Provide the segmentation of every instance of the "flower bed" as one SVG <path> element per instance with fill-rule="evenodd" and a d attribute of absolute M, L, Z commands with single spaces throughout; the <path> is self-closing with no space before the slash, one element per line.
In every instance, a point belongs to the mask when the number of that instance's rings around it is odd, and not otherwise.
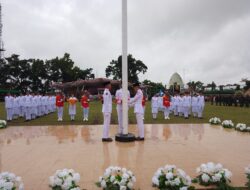
<path fill-rule="evenodd" d="M 135 182 L 136 182 L 136 179 L 133 173 L 125 168 L 109 166 L 105 171 L 103 176 L 99 177 L 99 181 L 96 184 L 96 185 L 104 190 L 132 190 Z"/>
<path fill-rule="evenodd" d="M 173 190 L 177 189 L 184 190 L 191 189 L 191 179 L 183 170 L 179 169 L 177 169 L 175 165 L 167 165 L 164 167 L 162 167 L 157 170 L 154 175 L 152 179 L 153 187 L 155 187 L 158 189 L 162 190 L 166 189 Z"/>
<path fill-rule="evenodd" d="M 232 176 L 232 173 L 227 169 L 223 168 L 222 164 L 218 163 L 219 164 L 216 164 L 212 162 L 209 162 L 205 164 L 201 164 L 196 170 L 196 171 L 198 174 L 198 176 L 192 181 L 194 182 L 198 182 L 200 185 L 205 186 L 215 185 L 219 188 L 226 187 L 230 186 L 228 185 L 231 181 L 230 180 Z"/>
<path fill-rule="evenodd" d="M 15 174 L 8 172 L 3 172 L 1 173 L 0 174 L 0 190 L 22 190 L 24 189 L 24 185 L 23 185 L 21 177 L 15 175 Z"/>
<path fill-rule="evenodd" d="M 240 123 L 238 123 L 235 128 L 237 130 L 243 132 L 250 132 L 250 127 L 247 127 L 246 124 Z"/>
<path fill-rule="evenodd" d="M 234 128 L 234 123 L 230 120 L 225 120 L 222 122 L 222 126 L 225 128 Z"/>
<path fill-rule="evenodd" d="M 216 117 L 212 117 L 214 118 L 209 119 L 209 123 L 215 125 L 219 125 L 221 122 L 220 118 Z"/>
<path fill-rule="evenodd" d="M 49 187 L 53 190 L 80 190 L 80 188 L 78 185 L 78 184 L 80 180 L 80 176 L 78 172 L 77 174 L 73 169 L 65 169 L 61 170 L 57 170 L 53 176 L 50 176 L 49 181 Z"/>
<path fill-rule="evenodd" d="M 2 128 L 6 128 L 7 126 L 7 122 L 4 120 L 0 120 L 0 130 Z"/>

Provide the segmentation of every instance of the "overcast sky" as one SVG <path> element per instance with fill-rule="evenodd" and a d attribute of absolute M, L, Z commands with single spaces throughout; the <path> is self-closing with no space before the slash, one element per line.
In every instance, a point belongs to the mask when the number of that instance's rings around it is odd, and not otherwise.
<path fill-rule="evenodd" d="M 141 75 L 139 79 L 146 79 L 167 84 L 172 74 L 177 71 L 183 78 L 185 83 L 191 80 L 199 80 L 206 83 L 214 81 L 218 84 L 238 83 L 244 77 L 250 78 L 250 0 L 128 0 L 128 50 L 135 58 L 143 61 L 148 67 L 147 75 Z M 23 58 L 34 58 L 47 59 L 63 56 L 64 52 L 68 52 L 77 65 L 83 69 L 92 67 L 97 77 L 104 77 L 106 67 L 112 59 L 116 59 L 121 52 L 121 0 L 1 0 L 3 17 L 3 37 L 6 51 L 4 56 L 8 56 L 14 53 L 19 54 Z"/>

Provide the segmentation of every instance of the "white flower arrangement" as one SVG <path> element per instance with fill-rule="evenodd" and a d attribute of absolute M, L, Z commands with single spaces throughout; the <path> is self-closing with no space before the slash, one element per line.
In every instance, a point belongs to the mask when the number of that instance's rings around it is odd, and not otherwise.
<path fill-rule="evenodd" d="M 250 188 L 250 164 L 249 166 L 245 168 L 245 173 L 247 177 L 247 181 L 248 180 L 246 184 L 246 185 L 248 188 L 249 190 Z"/>
<path fill-rule="evenodd" d="M 212 117 L 214 118 L 209 119 L 209 123 L 215 125 L 217 125 L 221 123 L 221 122 L 220 118 L 216 117 Z"/>
<path fill-rule="evenodd" d="M 234 127 L 234 123 L 230 120 L 225 120 L 222 122 L 222 126 L 225 128 L 233 128 Z"/>
<path fill-rule="evenodd" d="M 0 130 L 2 128 L 6 128 L 7 126 L 7 122 L 4 120 L 0 120 Z"/>
<path fill-rule="evenodd" d="M 53 190 L 80 190 L 80 188 L 78 184 L 80 180 L 80 174 L 75 172 L 73 169 L 64 169 L 62 170 L 57 170 L 54 175 L 49 177 L 49 187 Z"/>
<path fill-rule="evenodd" d="M 15 174 L 8 172 L 4 172 L 0 173 L 0 190 L 24 190 L 24 185 L 23 185 L 21 177 L 15 175 Z"/>
<path fill-rule="evenodd" d="M 243 132 L 250 132 L 250 127 L 247 127 L 246 124 L 242 123 L 238 123 L 235 128 L 237 130 Z"/>
<path fill-rule="evenodd" d="M 152 179 L 153 187 L 155 187 L 159 189 L 166 189 L 173 190 L 177 189 L 184 190 L 191 189 L 191 178 L 181 169 L 177 169 L 175 165 L 167 165 L 164 167 L 162 167 L 157 170 L 154 175 Z"/>
<path fill-rule="evenodd" d="M 136 179 L 133 173 L 125 168 L 110 166 L 105 171 L 103 176 L 99 177 L 99 181 L 96 184 L 96 185 L 104 190 L 132 190 L 135 182 L 136 182 Z"/>
<path fill-rule="evenodd" d="M 212 162 L 209 162 L 205 164 L 201 164 L 200 167 L 197 168 L 196 171 L 198 174 L 197 178 L 196 176 L 196 181 L 201 185 L 207 186 L 211 185 L 215 185 L 219 186 L 223 185 L 226 186 L 231 182 L 230 180 L 232 176 L 232 173 L 227 169 L 223 168 L 222 164 L 218 163 L 219 164 L 216 164 Z"/>

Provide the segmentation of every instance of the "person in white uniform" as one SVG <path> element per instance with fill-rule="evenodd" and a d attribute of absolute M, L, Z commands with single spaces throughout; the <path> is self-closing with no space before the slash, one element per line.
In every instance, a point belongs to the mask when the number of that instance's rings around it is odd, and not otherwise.
<path fill-rule="evenodd" d="M 76 97 L 72 94 L 70 98 L 68 99 L 69 105 L 69 113 L 71 121 L 74 121 L 75 120 L 76 110 L 76 105 L 77 101 L 78 101 Z"/>
<path fill-rule="evenodd" d="M 7 118 L 7 121 L 12 121 L 13 117 L 13 98 L 9 92 L 6 97 L 5 95 L 5 106 Z"/>
<path fill-rule="evenodd" d="M 19 99 L 15 94 L 13 97 L 13 112 L 12 116 L 13 114 L 13 119 L 17 119 L 19 116 Z"/>
<path fill-rule="evenodd" d="M 151 102 L 152 115 L 153 119 L 157 119 L 158 109 L 158 94 L 156 94 L 152 97 Z"/>
<path fill-rule="evenodd" d="M 179 116 L 183 116 L 183 95 L 182 92 L 178 98 L 178 105 L 177 103 L 178 110 L 178 114 Z"/>
<path fill-rule="evenodd" d="M 138 138 L 137 136 L 136 140 L 141 141 L 145 140 L 144 139 L 144 129 L 143 116 L 144 112 L 142 104 L 143 97 L 143 93 L 141 89 L 140 88 L 140 83 L 135 83 L 134 85 L 133 83 L 134 92 L 135 90 L 136 94 L 134 98 L 130 100 L 129 104 L 131 105 L 129 106 L 134 106 L 134 112 L 136 116 L 138 130 L 139 132 Z"/>
<path fill-rule="evenodd" d="M 191 102 L 192 106 L 192 111 L 193 117 L 197 117 L 198 115 L 198 98 L 196 92 L 193 97 L 192 95 L 192 102 L 191 100 L 192 104 Z"/>
<path fill-rule="evenodd" d="M 183 111 L 185 119 L 188 119 L 189 117 L 189 109 L 191 105 L 191 100 L 189 94 L 189 92 L 185 92 L 185 95 L 184 95 L 182 103 L 183 103 Z"/>
<path fill-rule="evenodd" d="M 123 111 L 122 106 L 122 101 L 123 95 L 121 86 L 120 85 L 120 89 L 117 90 L 115 96 L 117 107 L 116 105 L 118 120 L 118 132 L 119 134 L 123 134 L 123 125 L 122 127 L 123 120 L 122 109 Z M 130 93 L 128 90 L 128 102 L 130 99 Z"/>
<path fill-rule="evenodd" d="M 103 93 L 103 102 L 102 109 L 104 120 L 103 126 L 103 130 L 102 141 L 105 142 L 112 142 L 113 140 L 113 139 L 109 137 L 109 131 L 111 118 L 112 108 L 112 96 L 110 92 L 111 88 L 111 83 L 109 81 L 104 83 L 105 89 Z"/>
<path fill-rule="evenodd" d="M 26 121 L 30 121 L 31 119 L 31 115 L 32 101 L 32 97 L 28 91 L 25 97 L 25 101 L 26 99 L 25 104 L 25 117 Z"/>
<path fill-rule="evenodd" d="M 203 93 L 199 93 L 198 98 L 198 118 L 202 119 L 204 107 L 205 105 L 205 100 L 203 95 L 201 94 Z"/>

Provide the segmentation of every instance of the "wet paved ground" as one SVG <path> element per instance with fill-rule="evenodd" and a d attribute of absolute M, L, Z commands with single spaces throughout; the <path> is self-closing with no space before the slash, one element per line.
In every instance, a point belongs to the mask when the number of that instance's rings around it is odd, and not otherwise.
<path fill-rule="evenodd" d="M 81 177 L 81 187 L 89 190 L 93 190 L 97 189 L 94 184 L 103 173 L 104 169 L 111 165 L 118 165 L 132 170 L 136 176 L 137 180 L 136 187 L 145 190 L 153 189 L 151 186 L 151 179 L 156 169 L 167 164 L 174 164 L 178 167 L 184 169 L 191 177 L 195 177 L 195 169 L 202 163 L 210 161 L 222 163 L 227 168 L 233 172 L 232 185 L 243 186 L 246 180 L 244 173 L 244 169 L 250 162 L 250 134 L 241 133 L 233 130 L 226 130 L 218 126 L 211 126 L 207 124 L 185 125 L 152 125 L 146 125 L 146 142 L 122 143 L 115 142 L 109 143 L 101 143 L 102 126 L 50 126 L 14 127 L 10 127 L 6 129 L 0 130 L 0 170 L 12 172 L 22 177 L 26 190 L 48 190 L 48 177 L 54 173 L 56 169 L 71 168 L 80 173 Z M 111 126 L 111 137 L 115 136 L 117 126 Z M 129 131 L 136 133 L 135 126 L 130 126 Z"/>

